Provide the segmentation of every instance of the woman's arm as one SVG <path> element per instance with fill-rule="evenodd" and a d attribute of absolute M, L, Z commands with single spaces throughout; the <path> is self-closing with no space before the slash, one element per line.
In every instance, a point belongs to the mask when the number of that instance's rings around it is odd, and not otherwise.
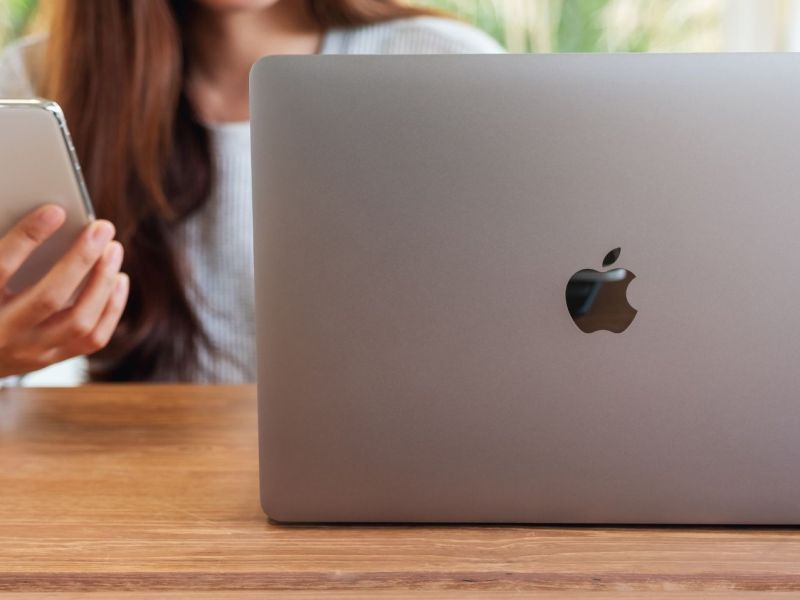
<path fill-rule="evenodd" d="M 43 42 L 40 37 L 23 39 L 9 45 L 0 52 L 0 98 L 26 99 L 35 97 L 30 70 L 28 63 L 28 58 L 33 51 L 39 49 Z"/>
<path fill-rule="evenodd" d="M 430 54 L 493 54 L 506 52 L 494 38 L 484 32 L 462 21 L 438 17 L 415 17 L 383 22 L 351 29 L 340 29 L 329 33 L 324 50 L 328 53 L 337 54 L 380 54 L 387 55 Z"/>

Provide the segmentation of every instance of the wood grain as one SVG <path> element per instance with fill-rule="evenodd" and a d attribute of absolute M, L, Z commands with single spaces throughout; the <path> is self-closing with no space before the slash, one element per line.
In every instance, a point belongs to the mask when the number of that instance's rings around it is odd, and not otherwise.
<path fill-rule="evenodd" d="M 412 591 L 421 598 L 522 597 L 535 590 L 549 597 L 635 598 L 646 592 L 670 592 L 680 598 L 737 598 L 749 592 L 785 592 L 787 597 L 800 596 L 800 531 L 795 529 L 703 528 L 591 528 L 443 526 L 283 526 L 268 522 L 258 506 L 255 389 L 250 387 L 91 386 L 68 390 L 7 390 L 0 393 L 0 594 L 31 597 L 75 598 L 92 591 L 100 597 L 197 598 L 396 598 Z"/>
<path fill-rule="evenodd" d="M 388 591 L 379 590 L 313 591 L 230 591 L 196 592 L 189 594 L 185 592 L 66 592 L 44 593 L 40 592 L 3 594 L 3 600 L 130 600 L 181 600 L 188 598 L 195 600 L 403 600 L 410 598 L 417 600 L 532 600 L 572 600 L 577 599 L 600 600 L 650 600 L 661 598 L 672 600 L 797 600 L 797 594 L 789 592 L 649 592 L 620 592 L 524 591 L 511 592 L 503 591 L 426 591 L 410 590 Z"/>

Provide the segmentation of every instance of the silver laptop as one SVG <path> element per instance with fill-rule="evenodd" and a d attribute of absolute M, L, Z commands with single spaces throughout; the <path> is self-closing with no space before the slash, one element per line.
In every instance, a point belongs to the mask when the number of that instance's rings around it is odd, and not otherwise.
<path fill-rule="evenodd" d="M 800 55 L 563 55 L 559 56 L 290 57 L 264 59 L 253 71 L 252 96 L 262 504 L 274 520 L 293 522 L 451 522 L 719 524 L 800 524 Z"/>

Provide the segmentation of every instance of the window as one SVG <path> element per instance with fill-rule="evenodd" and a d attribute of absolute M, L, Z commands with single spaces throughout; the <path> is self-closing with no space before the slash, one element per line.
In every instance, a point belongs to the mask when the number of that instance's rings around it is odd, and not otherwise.
<path fill-rule="evenodd" d="M 727 0 L 725 19 L 725 50 L 736 51 L 800 51 L 800 0 Z"/>

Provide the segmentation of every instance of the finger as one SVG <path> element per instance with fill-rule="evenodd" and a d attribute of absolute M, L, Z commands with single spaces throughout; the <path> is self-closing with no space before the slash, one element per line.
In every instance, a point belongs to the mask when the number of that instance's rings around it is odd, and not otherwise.
<path fill-rule="evenodd" d="M 123 249 L 121 244 L 115 241 L 108 244 L 102 257 L 96 264 L 85 287 L 71 307 L 56 314 L 38 326 L 35 335 L 40 344 L 45 347 L 57 347 L 75 342 L 88 336 L 95 330 L 111 295 L 123 260 Z"/>
<path fill-rule="evenodd" d="M 92 354 L 106 347 L 111 339 L 124 312 L 128 297 L 130 285 L 128 274 L 121 273 L 116 276 L 116 282 L 108 302 L 95 330 L 86 338 L 82 354 Z"/>
<path fill-rule="evenodd" d="M 40 245 L 64 224 L 66 217 L 65 211 L 59 206 L 50 204 L 38 208 L 19 221 L 7 234 L 0 239 L 0 290 L 4 290 L 9 281 L 36 248 Z"/>
<path fill-rule="evenodd" d="M 73 297 L 77 289 L 98 260 L 113 237 L 115 232 L 113 225 L 107 221 L 95 221 L 87 227 L 70 249 L 37 284 L 15 297 L 7 304 L 8 318 L 15 327 L 30 328 L 38 325 L 64 308 Z"/>

